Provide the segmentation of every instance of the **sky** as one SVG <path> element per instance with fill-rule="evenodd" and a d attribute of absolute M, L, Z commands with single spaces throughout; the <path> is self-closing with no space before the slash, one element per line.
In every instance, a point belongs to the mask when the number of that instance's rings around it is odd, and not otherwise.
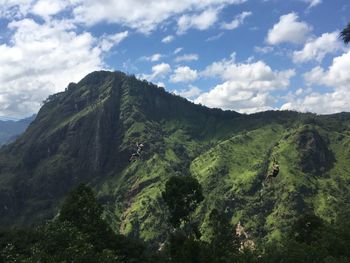
<path fill-rule="evenodd" d="M 13 118 L 23 118 L 37 112 L 46 98 L 50 95 L 64 90 L 70 82 L 77 82 L 90 72 L 97 70 L 119 70 L 154 83 L 170 92 L 185 97 L 189 100 L 209 107 L 248 113 L 270 110 L 293 110 L 323 114 L 350 111 L 350 46 L 346 46 L 339 38 L 339 33 L 350 21 L 350 0 L 54 0 L 0 0 L 0 117 Z"/>

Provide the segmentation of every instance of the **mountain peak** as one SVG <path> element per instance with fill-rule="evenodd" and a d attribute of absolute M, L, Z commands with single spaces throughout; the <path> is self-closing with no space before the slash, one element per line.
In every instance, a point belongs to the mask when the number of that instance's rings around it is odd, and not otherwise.
<path fill-rule="evenodd" d="M 97 189 L 99 200 L 105 205 L 107 218 L 113 226 L 124 233 L 150 240 L 156 240 L 164 234 L 160 229 L 167 229 L 164 220 L 166 210 L 160 196 L 162 188 L 169 176 L 190 174 L 196 177 L 202 185 L 207 198 L 198 212 L 197 218 L 205 230 L 205 218 L 212 206 L 226 209 L 234 222 L 241 221 L 253 237 L 264 237 L 264 233 L 273 233 L 269 236 L 278 236 L 295 212 L 317 210 L 321 216 L 327 217 L 333 209 L 333 204 L 323 205 L 329 199 L 323 199 L 328 190 L 323 187 L 327 184 L 323 181 L 334 177 L 335 185 L 344 180 L 343 176 L 347 171 L 348 160 L 343 156 L 349 156 L 349 135 L 350 115 L 321 116 L 291 112 L 267 112 L 247 115 L 196 105 L 181 97 L 169 93 L 153 84 L 119 72 L 98 71 L 90 74 L 77 83 L 70 84 L 66 90 L 50 97 L 43 106 L 35 120 L 23 135 L 11 144 L 4 146 L 0 151 L 0 224 L 6 226 L 36 224 L 53 217 L 58 210 L 60 203 L 69 190 L 81 183 L 86 183 Z M 274 183 L 266 185 L 262 182 L 273 165 L 274 159 L 280 164 L 280 172 Z M 130 156 L 137 151 L 140 144 L 145 145 L 135 162 L 129 162 Z M 287 216 L 280 211 L 289 211 Z"/>

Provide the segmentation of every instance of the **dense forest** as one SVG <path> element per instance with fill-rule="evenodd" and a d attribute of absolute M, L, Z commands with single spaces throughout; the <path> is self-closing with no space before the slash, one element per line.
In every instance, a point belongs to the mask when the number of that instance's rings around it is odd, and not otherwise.
<path fill-rule="evenodd" d="M 129 238 L 114 232 L 102 217 L 103 207 L 97 202 L 96 195 L 92 189 L 84 185 L 80 185 L 69 194 L 63 203 L 59 213 L 55 218 L 40 226 L 33 228 L 18 229 L 0 232 L 0 262 L 147 262 L 221 262 L 333 262 L 350 262 L 350 225 L 349 221 L 350 211 L 342 211 L 334 222 L 328 223 L 313 214 L 300 215 L 284 239 L 277 243 L 248 244 L 246 238 L 230 223 L 229 218 L 225 212 L 214 209 L 210 212 L 209 219 L 210 237 L 208 241 L 201 240 L 201 234 L 192 215 L 196 206 L 206 198 L 202 193 L 202 187 L 195 178 L 188 176 L 170 177 L 162 194 L 167 207 L 168 222 L 174 227 L 167 234 L 166 241 L 157 248 L 140 240 Z"/>

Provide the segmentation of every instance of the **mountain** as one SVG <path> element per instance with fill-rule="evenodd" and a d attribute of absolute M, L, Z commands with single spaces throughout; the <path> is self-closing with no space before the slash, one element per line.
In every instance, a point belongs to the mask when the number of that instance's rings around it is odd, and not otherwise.
<path fill-rule="evenodd" d="M 248 115 L 196 105 L 159 87 L 120 72 L 99 71 L 90 74 L 76 84 L 70 84 L 65 91 L 49 97 L 28 129 L 14 142 L 0 149 L 0 227 L 9 227 L 35 225 L 55 216 L 66 193 L 83 181 L 93 187 L 105 209 L 104 215 L 115 231 L 151 242 L 161 242 L 169 226 L 166 222 L 166 207 L 161 197 L 165 182 L 173 175 L 194 175 L 202 185 L 205 199 L 195 213 L 205 240 L 209 212 L 214 208 L 224 211 L 230 216 L 234 224 L 239 222 L 249 236 L 256 240 L 278 240 L 300 213 L 314 213 L 330 223 L 341 209 L 350 208 L 350 113 L 319 116 L 288 111 L 272 111 Z M 280 175 L 268 183 L 263 180 L 272 168 L 275 159 L 280 165 Z M 136 151 L 136 143 L 145 144 L 141 157 L 134 162 L 129 162 L 130 155 Z"/>
<path fill-rule="evenodd" d="M 4 118 L 0 118 L 0 146 L 6 143 L 8 143 L 12 141 L 26 130 L 26 129 L 34 119 L 35 115 L 32 116 L 24 119 L 18 120 L 12 120 Z"/>

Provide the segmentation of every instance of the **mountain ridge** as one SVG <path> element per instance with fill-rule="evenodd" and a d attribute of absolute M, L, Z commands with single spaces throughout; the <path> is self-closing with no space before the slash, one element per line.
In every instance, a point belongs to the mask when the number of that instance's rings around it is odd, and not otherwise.
<path fill-rule="evenodd" d="M 161 240 L 169 227 L 165 222 L 166 210 L 160 196 L 160 192 L 169 175 L 190 174 L 196 177 L 202 185 L 207 198 L 195 213 L 205 236 L 207 215 L 214 206 L 227 211 L 233 223 L 241 222 L 254 238 L 272 240 L 280 237 L 292 218 L 305 211 L 314 211 L 326 219 L 332 220 L 331 210 L 336 208 L 327 200 L 332 196 L 345 204 L 349 197 L 340 185 L 349 190 L 350 180 L 346 163 L 350 155 L 347 146 L 349 142 L 350 113 L 320 116 L 287 111 L 283 112 L 265 112 L 248 115 L 196 105 L 181 97 L 170 94 L 154 85 L 119 72 L 100 71 L 89 74 L 78 83 L 69 85 L 65 92 L 50 96 L 27 131 L 14 142 L 0 149 L 0 223 L 1 227 L 37 224 L 54 216 L 65 194 L 79 183 L 84 182 L 94 187 L 105 208 L 105 216 L 115 231 L 152 241 Z M 277 157 L 281 167 L 280 175 L 272 184 L 262 185 L 265 176 L 273 164 L 273 156 Z M 137 143 L 145 143 L 145 148 L 139 160 L 130 164 L 128 160 Z M 332 194 L 326 188 L 330 181 L 337 191 Z"/>

